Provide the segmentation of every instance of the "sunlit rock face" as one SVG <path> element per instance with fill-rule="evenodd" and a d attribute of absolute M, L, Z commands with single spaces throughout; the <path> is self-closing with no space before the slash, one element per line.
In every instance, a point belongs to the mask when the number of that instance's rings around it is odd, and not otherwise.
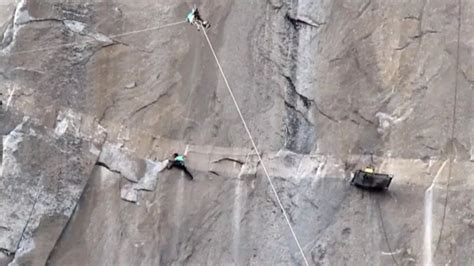
<path fill-rule="evenodd" d="M 0 193 L 0 265 L 223 265 L 302 265 L 306 264 L 263 169 L 264 164 L 309 265 L 474 265 L 474 204 L 472 91 L 474 82 L 474 2 L 466 0 L 430 1 L 321 0 L 215 1 L 107 1 L 5 0 L 0 2 L 0 130 L 1 140 Z M 195 4 L 211 26 L 207 33 L 264 163 L 258 159 L 203 33 L 185 22 L 186 15 Z M 386 193 L 373 193 L 350 186 L 351 173 L 370 164 L 380 172 L 395 175 Z M 190 182 L 179 169 L 165 168 L 174 152 L 187 154 L 186 165 L 195 178 Z"/>

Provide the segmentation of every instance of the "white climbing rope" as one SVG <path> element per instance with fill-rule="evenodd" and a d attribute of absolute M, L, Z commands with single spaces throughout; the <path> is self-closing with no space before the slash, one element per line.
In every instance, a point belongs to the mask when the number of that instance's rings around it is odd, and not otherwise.
<path fill-rule="evenodd" d="M 99 42 L 96 40 L 88 40 L 86 41 L 74 42 L 53 46 L 45 47 L 43 48 L 33 49 L 21 51 L 9 53 L 8 55 L 15 55 L 26 54 L 45 51 L 58 49 L 62 48 L 76 45 L 81 44 L 85 44 Z M 180 21 L 178 22 L 171 23 L 169 24 L 156 26 L 142 29 L 128 32 L 124 32 L 119 34 L 117 34 L 112 35 L 106 36 L 111 39 L 121 37 L 127 36 L 140 33 L 157 30 L 182 24 L 186 23 L 186 21 Z"/>
<path fill-rule="evenodd" d="M 281 209 L 285 219 L 293 236 L 306 265 L 309 266 L 308 260 L 307 260 L 297 236 L 291 224 L 286 211 L 276 190 L 272 180 L 261 157 L 260 153 L 257 147 L 250 131 L 244 118 L 231 88 L 228 82 L 224 72 L 217 56 L 204 27 L 201 25 L 199 25 L 208 43 L 212 53 L 225 83 L 238 113 L 251 142 L 260 162 L 274 194 Z"/>
<path fill-rule="evenodd" d="M 12 88 L 11 88 L 9 92 L 9 96 L 6 104 L 6 109 L 7 111 L 11 103 L 16 88 L 14 87 Z"/>
<path fill-rule="evenodd" d="M 186 21 L 179 21 L 181 22 L 177 22 L 164 25 L 147 28 L 139 30 L 122 33 L 121 34 L 111 35 L 108 37 L 113 38 L 114 38 L 126 36 L 141 33 L 156 30 L 174 26 L 186 23 Z"/>

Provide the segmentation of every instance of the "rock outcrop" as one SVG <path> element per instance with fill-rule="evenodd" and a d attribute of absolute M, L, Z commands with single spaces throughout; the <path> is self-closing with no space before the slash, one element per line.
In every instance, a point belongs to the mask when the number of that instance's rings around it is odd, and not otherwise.
<path fill-rule="evenodd" d="M 106 134 L 96 128 L 94 135 L 82 135 L 81 127 L 86 124 L 75 123 L 68 118 L 59 114 L 57 126 L 54 131 L 37 124 L 34 120 L 25 116 L 14 129 L 4 128 L 8 133 L 3 136 L 2 167 L 0 189 L 0 210 L 1 214 L 0 223 L 0 248 L 6 256 L 14 258 L 12 265 L 32 264 L 37 265 L 45 264 L 47 259 L 57 240 L 70 218 L 87 183 L 91 172 L 99 155 Z M 3 125 L 7 125 L 14 120 L 11 115 L 2 115 L 0 121 Z M 79 117 L 75 122 L 81 122 Z"/>

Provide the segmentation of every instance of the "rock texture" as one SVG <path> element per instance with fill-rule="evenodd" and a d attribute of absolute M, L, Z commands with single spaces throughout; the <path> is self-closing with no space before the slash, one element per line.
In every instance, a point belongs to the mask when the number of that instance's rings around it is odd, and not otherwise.
<path fill-rule="evenodd" d="M 99 166 L 103 166 L 109 170 L 118 174 L 126 179 L 128 181 L 121 187 L 121 198 L 127 201 L 136 203 L 138 201 L 139 191 L 154 191 L 156 188 L 159 173 L 165 169 L 168 163 L 168 159 L 161 162 L 157 162 L 136 158 L 127 154 L 127 151 L 123 150 L 119 147 L 113 145 L 107 144 L 103 148 L 97 163 Z"/>
<path fill-rule="evenodd" d="M 474 138 L 472 111 L 474 78 L 474 2 L 467 0 L 409 0 L 397 1 L 363 0 L 172 1 L 111 1 L 5 0 L 0 5 L 0 133 L 3 137 L 0 176 L 0 265 L 205 265 L 209 264 L 264 265 L 300 265 L 304 263 L 239 117 L 202 32 L 184 23 L 185 14 L 196 4 L 212 25 L 208 34 L 288 215 L 310 265 L 472 265 L 473 246 Z M 395 177 L 387 194 L 372 194 L 349 186 L 351 172 L 370 163 Z M 188 151 L 187 165 L 196 178 L 191 183 L 177 169 L 163 170 L 171 153 Z"/>
<path fill-rule="evenodd" d="M 75 124 L 60 114 L 56 130 L 52 131 L 38 125 L 31 119 L 26 117 L 13 129 L 3 128 L 10 132 L 3 137 L 2 166 L 2 177 L 0 185 L 0 210 L 2 214 L 0 221 L 1 226 L 0 243 L 1 249 L 6 256 L 14 257 L 12 265 L 32 264 L 36 265 L 45 263 L 58 238 L 73 212 L 88 180 L 91 171 L 98 157 L 105 134 L 94 134 L 89 137 L 81 136 L 79 127 L 74 127 L 74 132 L 68 131 L 70 125 Z M 8 125 L 6 118 L 12 121 L 10 115 L 2 115 L 0 122 L 4 125 Z"/>

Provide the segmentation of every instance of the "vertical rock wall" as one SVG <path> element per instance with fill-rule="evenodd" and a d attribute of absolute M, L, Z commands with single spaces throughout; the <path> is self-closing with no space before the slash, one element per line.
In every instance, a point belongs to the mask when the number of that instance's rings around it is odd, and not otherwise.
<path fill-rule="evenodd" d="M 302 264 L 303 260 L 253 150 L 202 33 L 184 23 L 185 14 L 196 4 L 212 25 L 208 33 L 296 233 L 311 265 L 389 265 L 472 264 L 473 240 L 472 159 L 473 20 L 474 6 L 469 0 L 429 1 L 323 0 L 169 1 L 92 1 L 20 0 L 0 2 L 0 133 L 3 137 L 0 186 L 0 264 L 102 265 L 213 264 Z M 347 184 L 352 171 L 369 164 L 396 176 L 387 194 L 373 194 L 357 190 Z M 189 183 L 178 170 L 161 171 L 170 153 L 188 151 L 187 165 L 196 178 Z"/>

